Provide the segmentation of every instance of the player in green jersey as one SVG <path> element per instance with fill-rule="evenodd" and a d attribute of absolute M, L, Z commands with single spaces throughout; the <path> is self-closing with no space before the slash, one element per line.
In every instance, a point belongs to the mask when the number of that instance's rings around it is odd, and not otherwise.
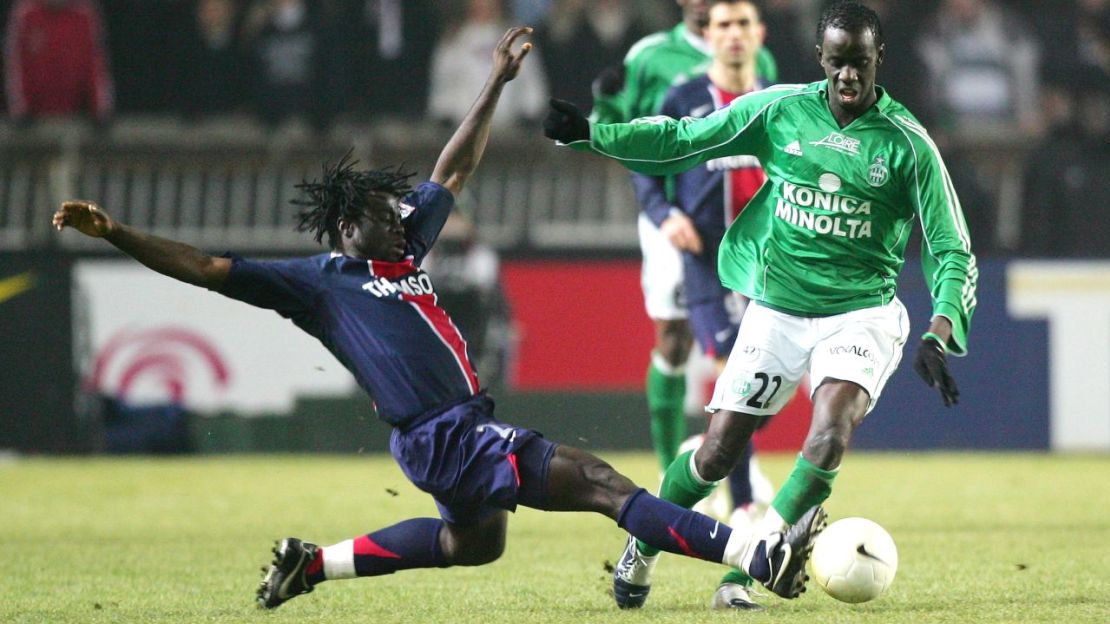
<path fill-rule="evenodd" d="M 669 30 L 657 32 L 641 39 L 628 50 L 623 65 L 624 82 L 611 77 L 607 82 L 613 87 L 600 89 L 596 92 L 591 117 L 596 123 L 619 123 L 658 113 L 669 89 L 707 71 L 712 60 L 712 53 L 702 36 L 702 30 L 708 22 L 708 0 L 676 0 L 683 12 L 683 21 Z M 778 70 L 774 58 L 766 48 L 761 48 L 756 57 L 756 75 L 764 84 L 777 82 Z"/>
<path fill-rule="evenodd" d="M 673 461 L 686 434 L 685 406 L 686 384 L 685 366 L 693 344 L 683 290 L 683 274 L 681 253 L 653 221 L 641 212 L 637 227 L 643 258 L 642 283 L 646 311 L 654 324 L 655 340 L 645 382 L 653 446 L 663 471 Z M 627 53 L 620 76 L 605 73 L 595 81 L 595 100 L 591 117 L 598 123 L 626 122 L 642 116 L 659 114 L 668 90 L 705 73 L 712 62 L 712 51 L 703 36 L 703 28 L 708 24 L 709 0 L 676 0 L 683 10 L 683 21 L 670 30 L 652 34 L 635 43 Z M 756 75 L 763 84 L 773 83 L 777 76 L 777 67 L 769 51 L 759 46 L 755 61 Z M 651 183 L 641 176 L 635 183 L 642 208 L 650 203 Z M 738 467 L 732 478 L 737 482 L 747 482 L 751 477 L 748 465 Z M 734 506 L 746 506 L 752 502 L 750 493 L 747 500 L 739 500 L 740 494 L 734 494 Z"/>
<path fill-rule="evenodd" d="M 874 82 L 884 54 L 881 26 L 875 13 L 857 2 L 837 2 L 825 10 L 819 22 L 817 56 L 827 79 L 810 84 L 773 87 L 735 100 L 731 106 L 702 119 L 645 118 L 630 124 L 591 124 L 569 105 L 556 101 L 544 125 L 548 137 L 616 159 L 634 170 L 661 176 L 713 159 L 742 154 L 759 156 L 769 179 L 724 236 L 718 261 L 722 283 L 753 300 L 708 409 L 715 412 L 705 443 L 695 454 L 679 456 L 669 468 L 661 490 L 666 499 L 690 505 L 729 471 L 757 425 L 777 412 L 806 370 L 810 375 L 814 407 L 812 425 L 794 469 L 747 547 L 749 557 L 777 544 L 765 531 L 813 514 L 810 539 L 824 526 L 820 505 L 828 497 L 853 432 L 873 407 L 899 360 L 910 331 L 905 310 L 895 295 L 895 279 L 904 262 L 905 246 L 915 218 L 923 223 L 922 263 L 933 301 L 931 323 L 917 344 L 913 367 L 929 386 L 938 389 L 946 407 L 958 402 L 958 389 L 948 370 L 947 354 L 966 355 L 968 330 L 976 303 L 977 269 L 960 203 L 935 143 L 913 115 Z M 794 580 L 789 591 L 772 590 L 785 597 L 795 597 L 806 581 L 803 563 L 779 571 Z M 756 566 L 747 570 L 769 587 L 776 582 Z M 649 586 L 651 562 L 642 562 L 642 592 Z M 642 561 L 641 553 L 625 551 L 624 557 Z"/>

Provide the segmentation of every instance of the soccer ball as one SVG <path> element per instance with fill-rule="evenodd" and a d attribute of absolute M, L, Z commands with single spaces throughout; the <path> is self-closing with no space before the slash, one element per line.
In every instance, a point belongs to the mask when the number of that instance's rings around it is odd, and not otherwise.
<path fill-rule="evenodd" d="M 894 579 L 898 564 L 898 556 L 895 544 L 889 533 L 876 523 L 865 518 L 853 517 L 839 520 L 829 525 L 816 539 L 811 556 L 811 565 L 814 579 L 832 598 L 849 603 L 859 603 L 872 600 L 884 593 Z"/>

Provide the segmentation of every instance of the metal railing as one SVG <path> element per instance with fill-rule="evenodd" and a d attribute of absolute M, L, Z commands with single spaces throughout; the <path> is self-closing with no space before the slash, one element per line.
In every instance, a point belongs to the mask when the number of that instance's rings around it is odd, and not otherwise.
<path fill-rule="evenodd" d="M 73 251 L 100 250 L 104 247 L 78 236 L 51 236 L 48 217 L 63 198 L 80 197 L 98 201 L 120 219 L 157 234 L 214 251 L 229 249 L 244 252 L 301 253 L 319 250 L 310 237 L 295 231 L 294 185 L 306 177 L 317 176 L 323 161 L 334 161 L 350 149 L 369 166 L 403 164 L 427 179 L 450 130 L 430 124 L 396 123 L 333 128 L 323 136 L 295 128 L 272 132 L 252 122 L 228 119 L 206 124 L 185 124 L 170 120 L 129 119 L 100 131 L 76 122 L 21 128 L 0 124 L 0 252 L 55 246 Z M 591 251 L 633 253 L 638 249 L 635 223 L 638 211 L 626 170 L 610 161 L 557 148 L 528 128 L 495 129 L 481 166 L 457 202 L 475 224 L 482 239 L 500 251 L 527 252 Z M 944 148 L 951 156 L 962 156 L 983 174 L 991 204 L 964 207 L 989 217 L 991 231 L 976 233 L 977 249 L 1013 252 L 1020 248 L 1024 169 L 1029 147 L 1005 135 L 962 136 Z"/>
<path fill-rule="evenodd" d="M 0 128 L 0 250 L 22 250 L 54 245 L 75 251 L 99 249 L 95 241 L 76 236 L 51 236 L 48 218 L 62 199 L 76 197 L 96 200 L 117 218 L 155 234 L 211 249 L 302 253 L 318 249 L 309 236 L 295 231 L 294 184 L 319 174 L 322 161 L 333 161 L 353 147 L 356 156 L 373 166 L 403 163 L 426 179 L 449 135 L 446 130 L 432 127 L 407 128 L 397 127 L 339 129 L 322 138 L 298 133 L 269 135 L 253 127 L 188 127 L 165 122 L 118 125 L 108 132 L 97 132 L 80 124 L 65 124 L 26 129 Z M 496 132 L 481 165 L 458 201 L 486 242 L 501 250 L 636 250 L 637 209 L 625 169 L 601 159 L 569 153 L 525 132 Z"/>

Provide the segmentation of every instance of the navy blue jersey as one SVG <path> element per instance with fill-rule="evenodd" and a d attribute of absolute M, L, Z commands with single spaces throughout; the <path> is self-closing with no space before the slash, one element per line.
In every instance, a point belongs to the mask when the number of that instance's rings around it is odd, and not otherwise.
<path fill-rule="evenodd" d="M 273 309 L 322 342 L 351 373 L 374 400 L 380 419 L 403 428 L 426 415 L 436 414 L 479 393 L 479 383 L 462 336 L 446 312 L 438 304 L 431 278 L 418 266 L 435 241 L 455 202 L 451 193 L 438 184 L 424 182 L 401 201 L 401 213 L 406 235 L 406 256 L 399 262 L 360 260 L 334 253 L 295 259 L 262 262 L 233 257 L 232 269 L 220 293 L 259 307 Z"/>
<path fill-rule="evenodd" d="M 665 178 L 633 174 L 638 199 L 645 213 L 659 227 L 673 210 L 680 210 L 691 218 L 703 241 L 703 252 L 699 255 L 683 252 L 686 300 L 691 304 L 719 300 L 724 290 L 717 275 L 717 258 L 720 243 L 728 226 L 739 214 L 766 179 L 757 157 L 741 155 L 715 159 L 673 177 L 673 194 L 669 197 Z M 671 118 L 703 117 L 724 106 L 740 95 L 727 92 L 713 85 L 708 76 L 704 74 L 669 90 L 660 113 Z"/>

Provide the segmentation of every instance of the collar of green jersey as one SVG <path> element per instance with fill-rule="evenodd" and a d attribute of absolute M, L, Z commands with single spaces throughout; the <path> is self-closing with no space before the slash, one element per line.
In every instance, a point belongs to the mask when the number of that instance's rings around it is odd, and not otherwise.
<path fill-rule="evenodd" d="M 863 113 L 865 115 L 873 109 L 871 108 L 876 108 L 881 112 L 885 113 L 887 108 L 893 103 L 893 100 L 882 86 L 876 85 L 875 87 L 878 97 L 876 102 L 873 106 Z M 824 80 L 818 90 L 822 98 L 827 102 L 828 94 L 828 80 Z"/>
<path fill-rule="evenodd" d="M 702 38 L 689 32 L 685 22 L 681 22 L 672 29 L 672 40 L 679 42 L 683 42 L 691 48 L 707 57 L 712 57 L 712 52 L 708 43 Z"/>

